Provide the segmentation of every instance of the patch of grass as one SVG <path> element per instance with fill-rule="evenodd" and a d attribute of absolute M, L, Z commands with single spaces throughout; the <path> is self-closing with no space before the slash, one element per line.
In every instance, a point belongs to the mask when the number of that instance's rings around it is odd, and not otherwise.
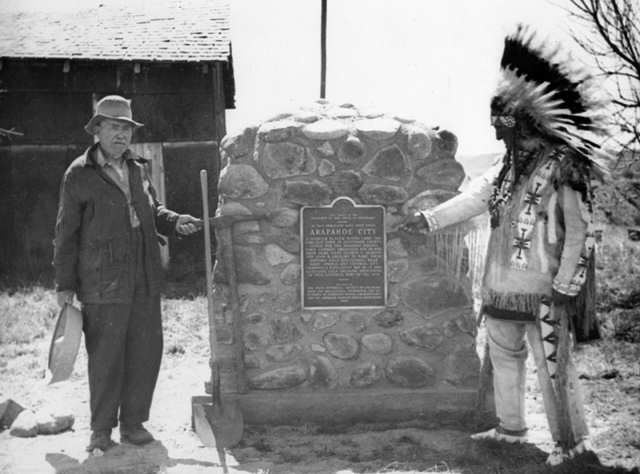
<path fill-rule="evenodd" d="M 181 355 L 185 354 L 185 347 L 179 344 L 170 344 L 165 351 L 166 354 L 177 356 L 177 355 Z"/>
<path fill-rule="evenodd" d="M 284 462 L 287 463 L 296 464 L 304 460 L 304 456 L 298 452 L 297 452 L 293 450 L 283 450 L 280 454 Z"/>
<path fill-rule="evenodd" d="M 265 438 L 259 438 L 259 439 L 252 443 L 251 444 L 252 447 L 261 452 L 266 453 L 270 452 L 273 450 L 269 443 L 267 442 Z"/>
<path fill-rule="evenodd" d="M 208 330 L 208 315 L 206 297 L 197 297 L 192 299 L 163 299 L 162 304 L 164 343 L 168 354 L 179 355 L 187 353 L 191 355 L 201 355 L 207 358 L 209 353 Z"/>
<path fill-rule="evenodd" d="M 640 287 L 640 246 L 628 241 L 613 238 L 611 243 L 601 243 L 597 248 L 596 263 L 597 299 L 600 310 L 606 311 L 616 307 L 625 307 L 627 301 Z"/>
<path fill-rule="evenodd" d="M 167 280 L 164 286 L 163 293 L 163 297 L 171 299 L 193 299 L 199 296 L 206 296 L 206 286 L 204 275 L 201 275 L 191 269 L 182 273 L 184 273 L 183 277 L 178 277 L 170 272 L 167 276 Z"/>
<path fill-rule="evenodd" d="M 54 291 L 40 286 L 26 287 L 14 290 L 4 290 L 0 292 L 0 344 L 21 343 L 26 343 L 50 334 L 59 310 Z"/>
<path fill-rule="evenodd" d="M 350 424 L 345 424 L 337 423 L 332 425 L 330 424 L 324 424 L 320 426 L 318 430 L 318 434 L 333 435 L 337 435 L 346 433 L 350 430 L 351 426 Z"/>
<path fill-rule="evenodd" d="M 39 338 L 50 336 L 59 310 L 54 290 L 41 286 L 24 286 L 17 288 L 5 288 L 0 291 L 0 345 L 20 344 L 29 343 Z M 188 299 L 163 299 L 162 305 L 166 351 L 176 355 L 185 353 L 186 348 L 195 348 L 197 353 L 208 353 L 208 316 L 205 298 L 201 296 Z"/>
<path fill-rule="evenodd" d="M 640 342 L 640 286 L 640 245 L 629 241 L 623 236 L 616 236 L 614 231 L 610 231 L 611 237 L 598 246 L 596 258 L 596 301 L 600 325 L 604 336 L 631 342 Z"/>
<path fill-rule="evenodd" d="M 640 343 L 640 307 L 631 309 L 625 309 L 615 308 L 606 315 L 606 320 L 603 324 L 607 329 L 608 335 L 622 341 Z"/>

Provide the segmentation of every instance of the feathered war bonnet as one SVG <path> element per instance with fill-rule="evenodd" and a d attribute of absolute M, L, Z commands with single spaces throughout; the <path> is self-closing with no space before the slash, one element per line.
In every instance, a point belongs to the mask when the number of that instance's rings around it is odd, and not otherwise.
<path fill-rule="evenodd" d="M 597 163 L 608 157 L 599 145 L 608 134 L 607 117 L 604 112 L 607 101 L 603 98 L 593 77 L 580 68 L 573 66 L 568 58 L 562 58 L 558 47 L 552 48 L 535 38 L 535 34 L 520 24 L 515 33 L 505 38 L 504 49 L 501 61 L 500 78 L 491 105 L 491 115 L 512 116 L 518 122 L 527 124 L 548 140 L 561 142 L 573 151 L 572 155 L 581 164 L 600 174 L 595 168 L 601 168 Z"/>

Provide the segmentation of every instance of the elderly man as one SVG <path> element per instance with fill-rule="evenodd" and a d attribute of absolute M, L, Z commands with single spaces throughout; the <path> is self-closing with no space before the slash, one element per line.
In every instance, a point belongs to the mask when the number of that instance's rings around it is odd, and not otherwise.
<path fill-rule="evenodd" d="M 585 441 L 588 434 L 576 372 L 569 358 L 566 368 L 568 383 L 563 386 L 555 376 L 558 317 L 567 317 L 563 308 L 573 305 L 587 275 L 587 265 L 594 247 L 591 180 L 599 170 L 594 160 L 601 152 L 594 140 L 599 135 L 606 136 L 606 126 L 588 77 L 574 75 L 566 64 L 557 63 L 557 51 L 536 43 L 535 37 L 520 27 L 515 34 L 506 38 L 502 61 L 502 77 L 491 103 L 491 117 L 497 139 L 504 141 L 507 151 L 503 160 L 472 184 L 467 191 L 432 209 L 422 209 L 404 219 L 400 227 L 409 232 L 434 231 L 488 211 L 491 219 L 491 230 L 482 287 L 482 311 L 486 319 L 489 353 L 494 368 L 493 381 L 497 414 L 500 422 L 495 428 L 472 436 L 476 440 L 489 439 L 518 443 L 528 439 L 524 405 L 525 385 L 526 335 L 534 356 L 551 435 L 558 444 L 548 457 L 547 464 L 555 465 L 585 450 Z M 568 400 L 565 406 L 558 403 L 560 399 Z"/>
<path fill-rule="evenodd" d="M 97 142 L 71 163 L 63 176 L 54 241 L 54 265 L 58 303 L 62 306 L 73 301 L 74 294 L 82 304 L 83 324 L 88 362 L 92 435 L 87 450 L 107 450 L 115 444 L 111 439 L 111 430 L 120 423 L 120 440 L 136 444 L 145 444 L 155 439 L 141 424 L 147 422 L 162 355 L 162 327 L 160 303 L 161 265 L 158 234 L 170 235 L 175 232 L 184 236 L 197 231 L 201 221 L 189 215 L 181 215 L 167 209 L 158 202 L 144 165 L 145 160 L 128 150 L 134 129 L 143 125 L 132 119 L 130 100 L 111 94 L 97 103 L 94 115 L 85 127 L 86 132 L 97 137 Z"/>

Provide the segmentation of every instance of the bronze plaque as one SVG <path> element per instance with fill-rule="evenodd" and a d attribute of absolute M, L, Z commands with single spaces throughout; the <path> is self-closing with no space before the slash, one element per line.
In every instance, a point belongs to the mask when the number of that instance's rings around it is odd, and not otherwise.
<path fill-rule="evenodd" d="M 302 275 L 301 282 L 302 308 L 340 308 L 384 307 L 386 303 L 387 288 L 386 271 L 386 237 L 384 221 L 384 207 L 377 205 L 356 205 L 350 198 L 342 197 L 333 201 L 332 205 L 321 207 L 303 207 L 301 211 Z"/>

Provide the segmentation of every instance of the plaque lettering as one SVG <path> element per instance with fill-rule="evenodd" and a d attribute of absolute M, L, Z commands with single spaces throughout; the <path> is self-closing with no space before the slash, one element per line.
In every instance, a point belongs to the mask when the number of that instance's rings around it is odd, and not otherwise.
<path fill-rule="evenodd" d="M 386 279 L 386 240 L 383 206 L 367 205 L 357 205 L 349 198 L 343 197 L 335 200 L 330 206 L 318 207 L 303 207 L 301 215 L 302 271 L 302 302 L 304 308 L 370 307 L 383 307 L 386 303 L 387 284 Z"/>

